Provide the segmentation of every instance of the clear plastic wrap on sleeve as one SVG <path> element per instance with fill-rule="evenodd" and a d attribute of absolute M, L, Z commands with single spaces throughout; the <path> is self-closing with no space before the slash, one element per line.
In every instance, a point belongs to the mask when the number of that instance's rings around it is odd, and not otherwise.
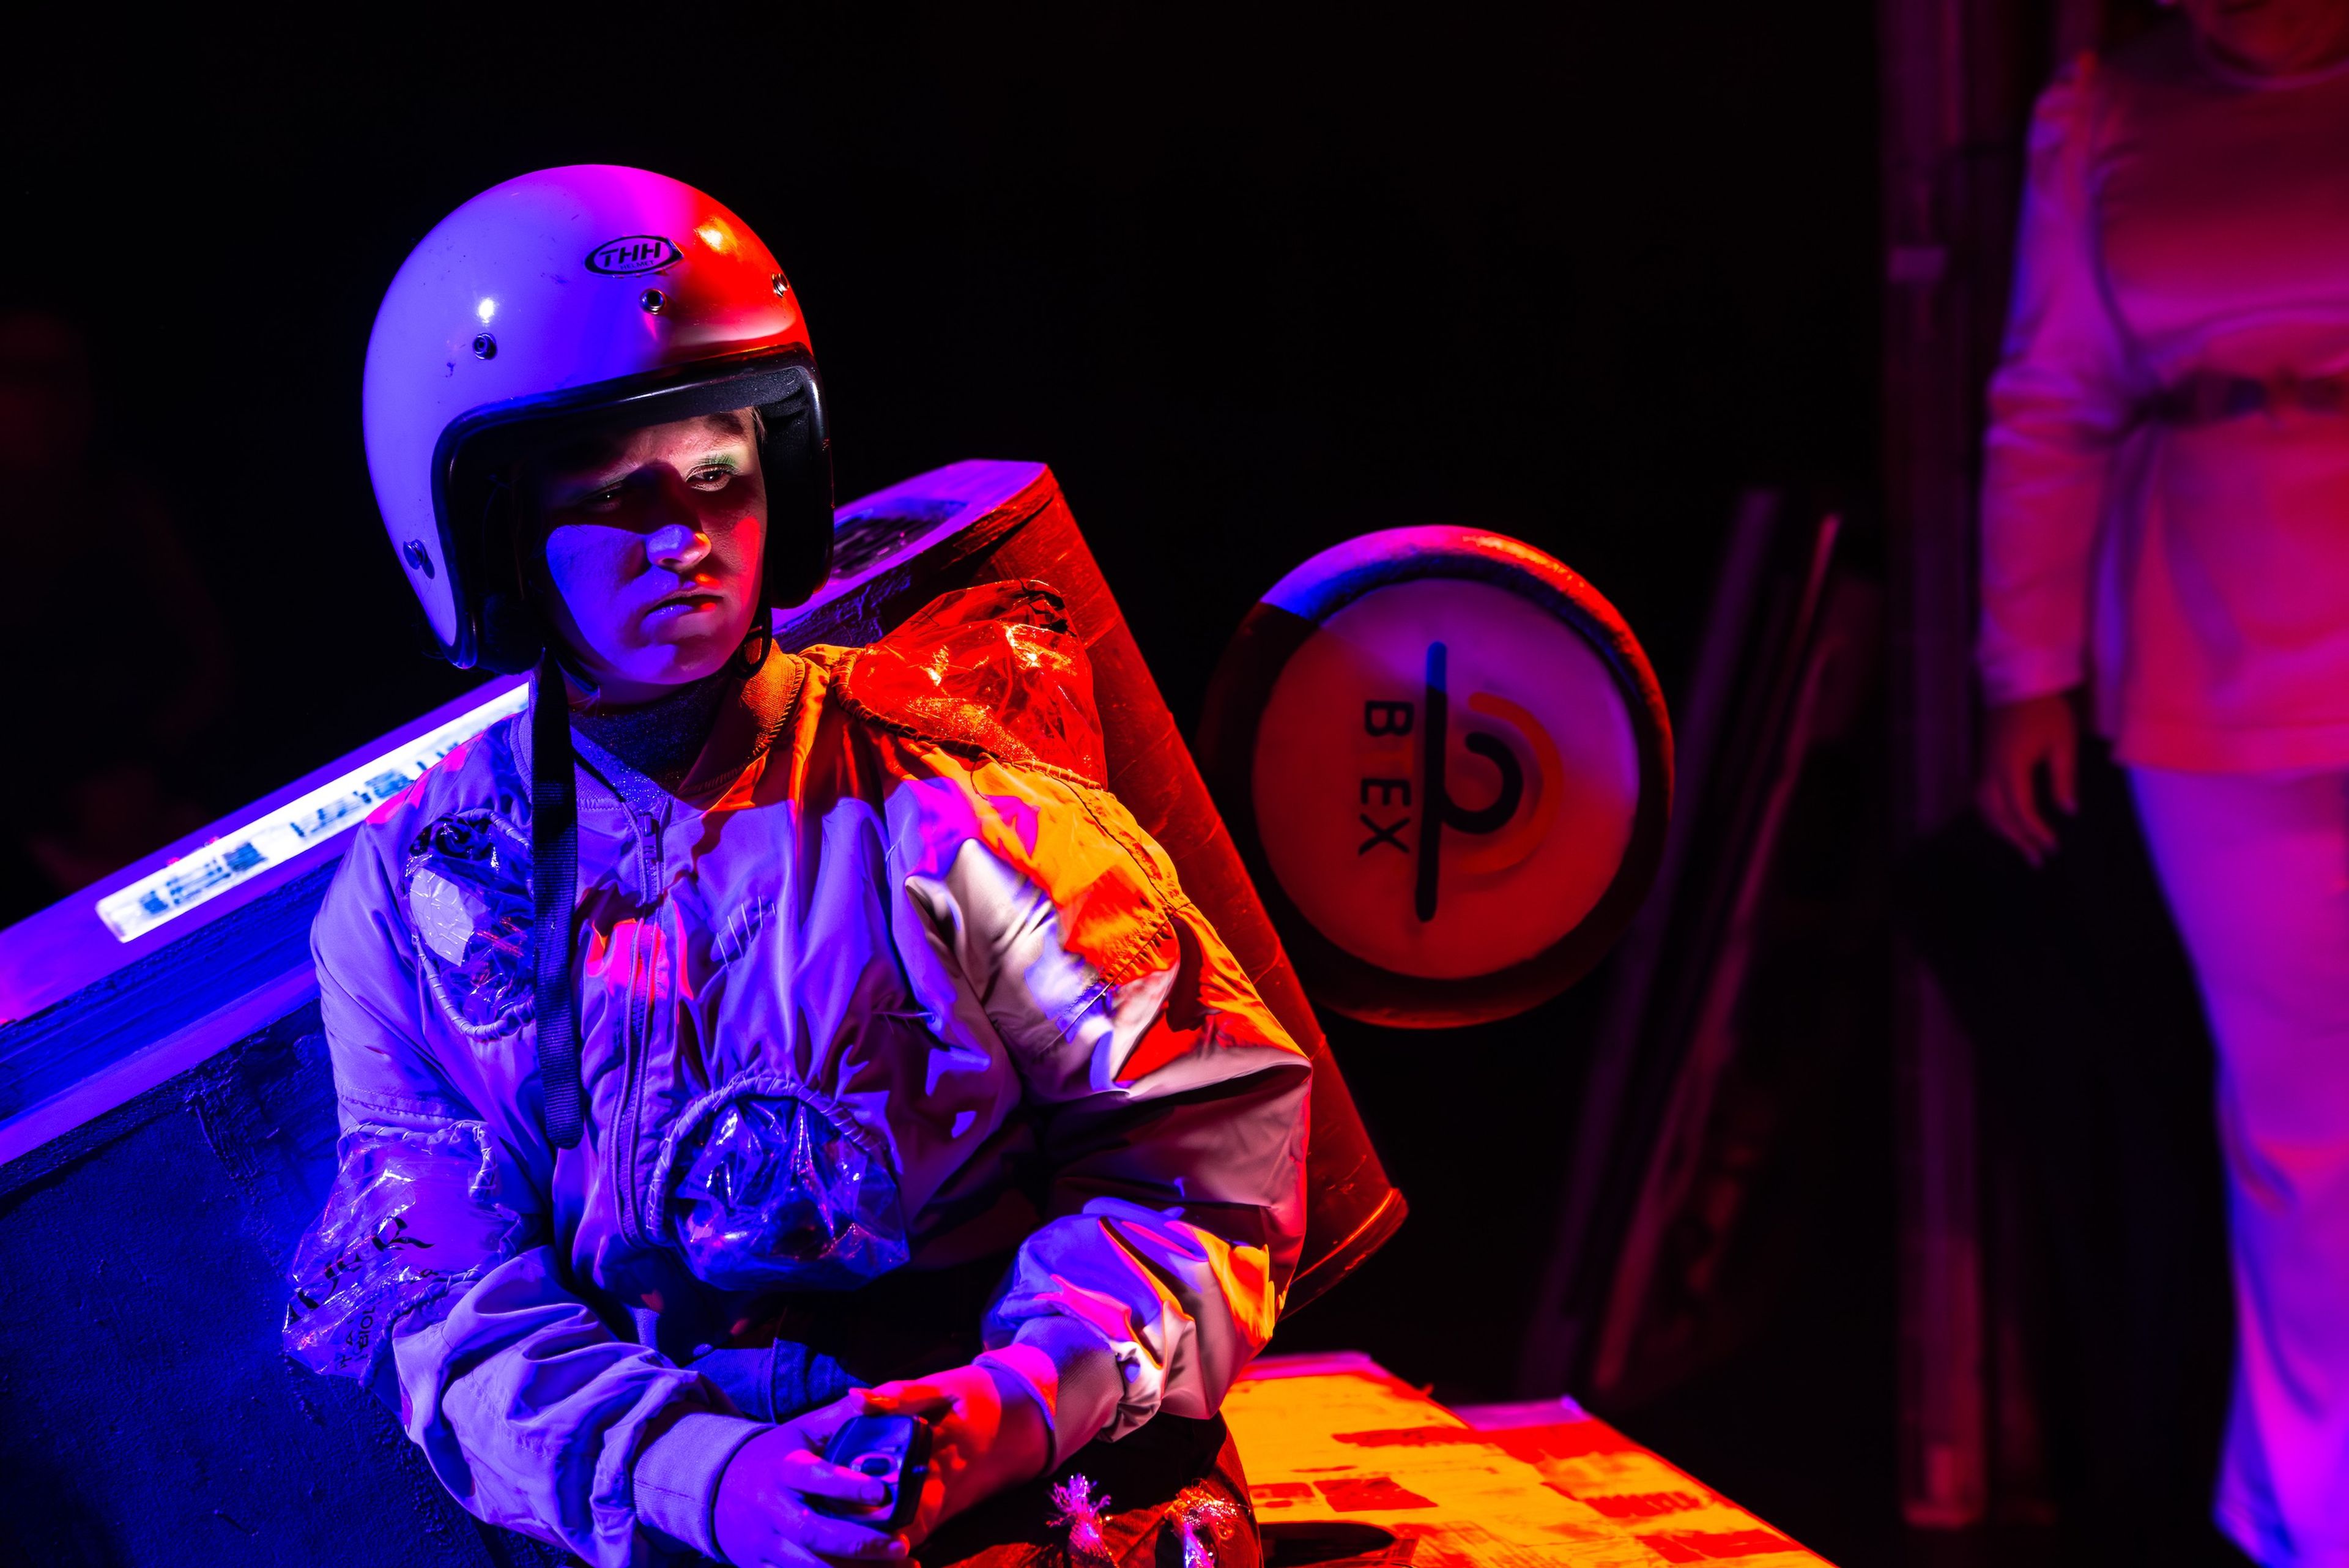
<path fill-rule="evenodd" d="M 283 1333 L 285 1353 L 316 1372 L 371 1381 L 397 1325 L 418 1316 L 426 1324 L 444 1318 L 472 1282 L 516 1252 L 522 1220 L 498 1199 L 496 1161 L 482 1123 L 460 1120 L 425 1131 L 361 1123 L 342 1137 L 339 1166 L 323 1211 L 296 1248 L 288 1270 L 292 1290 Z"/>

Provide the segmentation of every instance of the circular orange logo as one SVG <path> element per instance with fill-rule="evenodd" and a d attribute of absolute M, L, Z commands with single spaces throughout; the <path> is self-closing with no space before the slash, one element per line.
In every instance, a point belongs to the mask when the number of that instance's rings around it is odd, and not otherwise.
<path fill-rule="evenodd" d="M 1301 974 L 1318 1000 L 1354 1015 L 1402 1023 L 1453 1023 L 1516 1011 L 1571 983 L 1618 933 L 1651 877 L 1669 798 L 1669 730 L 1644 658 L 1611 607 L 1564 566 L 1516 541 L 1472 530 L 1416 528 L 1364 536 L 1307 562 L 1260 602 L 1219 670 L 1203 742 L 1208 774 Z"/>

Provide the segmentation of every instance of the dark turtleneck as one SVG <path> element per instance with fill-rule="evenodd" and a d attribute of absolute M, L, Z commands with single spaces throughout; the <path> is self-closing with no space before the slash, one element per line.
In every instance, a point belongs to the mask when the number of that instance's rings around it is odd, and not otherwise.
<path fill-rule="evenodd" d="M 717 715 L 740 671 L 731 663 L 727 669 L 683 686 L 649 703 L 616 711 L 573 710 L 574 725 L 599 746 L 671 792 L 687 778 L 713 727 Z"/>

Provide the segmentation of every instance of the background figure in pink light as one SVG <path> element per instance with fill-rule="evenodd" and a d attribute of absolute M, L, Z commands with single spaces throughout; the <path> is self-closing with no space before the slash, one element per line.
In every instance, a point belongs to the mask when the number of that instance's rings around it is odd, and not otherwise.
<path fill-rule="evenodd" d="M 220 616 L 169 514 L 150 489 L 123 474 L 109 446 L 129 432 L 98 421 L 86 342 L 69 321 L 42 310 L 0 313 L 0 538 L 10 562 L 11 614 L 0 618 L 0 665 L 13 673 L 9 725 L 43 765 L 6 769 L 0 793 L 6 826 L 0 836 L 0 924 L 20 916 L 202 825 L 210 814 L 181 795 L 170 775 L 193 739 L 220 714 L 229 693 L 229 667 Z"/>
<path fill-rule="evenodd" d="M 2004 358 L 1992 382 L 1984 489 L 1981 670 L 1988 707 L 1979 802 L 1986 818 L 2035 864 L 2057 847 L 2038 776 L 2061 811 L 2074 810 L 2079 692 L 2127 768 L 2158 870 L 2194 963 L 2217 1042 L 2240 1334 L 2235 1394 L 2215 1511 L 2220 1528 L 2263 1564 L 2349 1564 L 2349 0 L 2185 0 L 2186 18 L 2104 58 L 2082 57 L 2048 88 L 2038 107 Z"/>

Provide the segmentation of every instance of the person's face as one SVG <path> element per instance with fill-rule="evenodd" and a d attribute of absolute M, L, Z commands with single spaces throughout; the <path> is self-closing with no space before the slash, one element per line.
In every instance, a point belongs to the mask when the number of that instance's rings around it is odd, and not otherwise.
<path fill-rule="evenodd" d="M 720 670 L 750 630 L 760 583 L 767 511 L 752 413 L 746 410 L 621 432 L 566 448 L 525 465 L 523 493 L 536 504 L 555 630 L 599 687 L 599 701 L 615 706 L 643 702 Z"/>
<path fill-rule="evenodd" d="M 2194 27 L 2222 57 L 2257 73 L 2278 75 L 2307 70 L 2330 63 L 2349 51 L 2349 0 L 2178 0 Z"/>

